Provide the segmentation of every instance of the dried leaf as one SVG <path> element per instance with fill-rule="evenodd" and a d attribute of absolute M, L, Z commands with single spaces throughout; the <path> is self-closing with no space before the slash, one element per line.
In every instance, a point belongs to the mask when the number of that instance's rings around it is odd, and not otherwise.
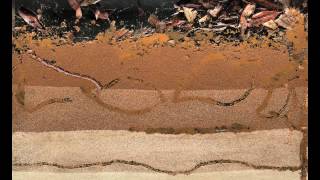
<path fill-rule="evenodd" d="M 80 7 L 77 9 L 76 10 L 76 18 L 79 19 L 82 17 L 82 11 Z"/>
<path fill-rule="evenodd" d="M 249 27 L 256 26 L 258 26 L 271 20 L 274 20 L 280 13 L 281 12 L 273 11 L 263 11 L 258 13 L 257 13 L 253 15 L 251 21 L 249 23 Z"/>
<path fill-rule="evenodd" d="M 215 9 L 212 9 L 208 10 L 208 13 L 213 17 L 217 17 L 217 16 L 220 12 L 222 9 L 222 5 L 218 5 L 213 8 Z"/>
<path fill-rule="evenodd" d="M 76 0 L 68 0 L 68 2 L 70 6 L 73 10 L 78 10 L 76 9 L 80 8 L 80 3 Z"/>
<path fill-rule="evenodd" d="M 209 15 L 207 15 L 203 16 L 200 20 L 199 18 L 199 21 L 197 22 L 202 23 L 209 21 L 211 19 Z"/>
<path fill-rule="evenodd" d="M 167 24 L 165 25 L 175 27 L 179 27 L 186 23 L 186 22 L 187 21 L 178 19 L 174 19 L 165 23 Z"/>
<path fill-rule="evenodd" d="M 102 0 L 82 0 L 80 6 L 87 6 L 95 4 L 101 1 Z"/>
<path fill-rule="evenodd" d="M 119 39 L 126 35 L 129 31 L 128 29 L 122 28 L 121 29 L 115 32 L 114 37 L 117 41 Z"/>
<path fill-rule="evenodd" d="M 278 27 L 276 23 L 272 20 L 271 20 L 269 21 L 268 21 L 264 23 L 263 22 L 263 26 L 267 27 L 273 30 L 277 29 Z"/>
<path fill-rule="evenodd" d="M 283 14 L 277 19 L 275 21 L 278 25 L 287 29 L 289 29 L 293 28 L 294 24 L 298 21 L 298 16 L 301 16 L 301 13 L 298 11 L 294 9 L 286 9 L 285 12 L 285 14 Z"/>
<path fill-rule="evenodd" d="M 244 9 L 242 12 L 241 16 L 240 17 L 240 24 L 241 36 L 244 36 L 246 30 L 250 25 L 247 20 L 248 17 L 252 15 L 255 10 L 255 4 L 248 4 Z"/>
<path fill-rule="evenodd" d="M 243 16 L 241 16 L 240 19 L 240 26 L 241 36 L 243 37 L 245 33 L 245 32 L 249 25 L 246 18 Z"/>
<path fill-rule="evenodd" d="M 197 15 L 197 11 L 191 8 L 183 7 L 183 9 L 186 19 L 187 17 L 188 22 L 192 22 L 190 23 L 194 22 L 195 19 Z"/>
<path fill-rule="evenodd" d="M 272 16 L 270 17 L 275 16 L 275 17 L 281 12 L 273 11 L 262 11 L 258 13 L 257 13 L 252 16 L 252 19 L 257 19 L 267 16 Z"/>
<path fill-rule="evenodd" d="M 18 10 L 18 14 L 22 17 L 25 22 L 33 27 L 38 29 L 42 30 L 46 29 L 44 27 L 37 17 L 37 15 L 35 13 L 28 9 L 23 7 L 20 7 Z"/>
<path fill-rule="evenodd" d="M 182 7 L 191 8 L 197 9 L 203 6 L 199 4 L 193 4 L 189 3 L 187 4 L 183 4 Z"/>
<path fill-rule="evenodd" d="M 111 32 L 117 31 L 116 30 L 116 20 L 115 22 L 114 20 L 110 22 L 110 28 L 109 28 Z"/>
<path fill-rule="evenodd" d="M 255 4 L 248 4 L 244 9 L 241 16 L 248 17 L 252 15 L 254 13 L 256 6 Z"/>
<path fill-rule="evenodd" d="M 100 19 L 105 20 L 109 20 L 109 14 L 106 12 L 101 12 L 98 8 L 95 12 L 95 16 L 96 20 Z"/>
<path fill-rule="evenodd" d="M 68 2 L 71 8 L 76 11 L 76 18 L 79 19 L 82 17 L 82 11 L 80 5 L 80 3 L 76 0 L 68 0 Z"/>

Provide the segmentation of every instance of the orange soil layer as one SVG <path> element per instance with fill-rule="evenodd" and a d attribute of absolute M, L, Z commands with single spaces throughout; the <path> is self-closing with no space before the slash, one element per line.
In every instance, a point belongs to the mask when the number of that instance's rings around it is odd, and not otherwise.
<path fill-rule="evenodd" d="M 129 77 L 141 79 L 146 82 L 151 82 L 156 85 L 158 89 L 175 89 L 179 88 L 188 89 L 228 89 L 247 88 L 253 81 L 256 86 L 265 88 L 282 86 L 287 83 L 293 83 L 299 86 L 307 86 L 307 60 L 299 67 L 295 61 L 290 61 L 287 49 L 285 45 L 273 44 L 267 41 L 256 41 L 244 43 L 238 46 L 224 45 L 218 47 L 204 43 L 199 48 L 194 46 L 191 41 L 184 42 L 173 47 L 166 43 L 167 39 L 163 40 L 163 35 L 153 35 L 153 36 L 134 41 L 127 40 L 113 45 L 101 42 L 97 42 L 83 43 L 75 45 L 65 45 L 57 47 L 49 44 L 44 44 L 31 43 L 30 48 L 34 50 L 37 56 L 49 60 L 54 60 L 56 65 L 68 71 L 90 76 L 104 84 L 116 78 L 120 79 Z M 13 75 L 13 82 L 18 84 L 22 80 L 29 85 L 54 86 L 74 86 L 79 87 L 92 86 L 92 83 L 84 79 L 73 77 L 46 67 L 37 61 L 31 58 L 31 55 L 25 54 L 20 55 L 14 54 L 13 59 L 14 70 Z M 121 83 L 115 87 L 120 88 L 148 89 L 148 87 L 137 86 L 131 83 Z M 303 54 L 303 58 L 307 58 L 307 54 Z M 253 48 L 249 47 L 254 45 L 259 46 Z"/>

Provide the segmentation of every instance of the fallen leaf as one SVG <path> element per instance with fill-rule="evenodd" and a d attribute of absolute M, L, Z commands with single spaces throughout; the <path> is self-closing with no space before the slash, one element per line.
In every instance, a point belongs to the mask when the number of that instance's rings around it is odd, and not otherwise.
<path fill-rule="evenodd" d="M 242 38 L 245 34 L 245 32 L 249 25 L 246 18 L 244 16 L 240 16 L 240 29 L 241 33 L 240 31 Z"/>
<path fill-rule="evenodd" d="M 45 28 L 42 24 L 37 17 L 37 15 L 35 13 L 28 9 L 23 7 L 21 7 L 18 9 L 18 13 L 27 24 L 31 25 L 31 26 L 40 30 L 44 30 Z"/>
<path fill-rule="evenodd" d="M 76 9 L 76 18 L 79 19 L 82 17 L 82 11 L 80 7 Z"/>
<path fill-rule="evenodd" d="M 258 26 L 271 20 L 274 20 L 280 13 L 281 12 L 273 11 L 263 11 L 258 13 L 257 13 L 252 16 L 252 18 L 249 23 L 249 27 L 256 26 Z"/>
<path fill-rule="evenodd" d="M 76 9 L 80 8 L 80 3 L 76 0 L 68 0 L 68 2 L 70 6 L 73 10 L 78 10 Z"/>
<path fill-rule="evenodd" d="M 190 8 L 192 8 L 197 9 L 203 6 L 199 4 L 195 4 L 189 3 L 187 4 L 180 5 L 183 7 Z"/>
<path fill-rule="evenodd" d="M 275 17 L 281 12 L 273 11 L 262 11 L 258 13 L 257 13 L 252 16 L 252 19 L 257 19 L 262 18 L 266 16 L 275 16 Z"/>
<path fill-rule="evenodd" d="M 209 21 L 211 19 L 209 15 L 207 15 L 203 16 L 202 18 L 200 18 L 198 22 L 201 23 L 203 23 Z"/>
<path fill-rule="evenodd" d="M 167 21 L 167 26 L 179 27 L 180 26 L 186 23 L 186 21 L 185 20 L 175 19 L 173 20 L 172 20 L 168 22 Z"/>
<path fill-rule="evenodd" d="M 129 31 L 129 30 L 125 28 L 121 28 L 121 29 L 115 32 L 114 37 L 117 41 L 119 39 L 126 35 Z"/>
<path fill-rule="evenodd" d="M 262 24 L 262 25 L 271 29 L 274 30 L 278 28 L 278 25 L 273 21 L 275 20 L 272 20 L 268 21 Z"/>
<path fill-rule="evenodd" d="M 195 19 L 197 15 L 197 11 L 191 8 L 183 7 L 183 9 L 185 16 L 189 23 L 190 21 L 191 23 L 194 22 Z"/>
<path fill-rule="evenodd" d="M 212 9 L 208 10 L 208 13 L 213 17 L 217 17 L 217 16 L 220 12 L 222 9 L 222 5 L 218 5 L 213 8 L 215 9 Z"/>
<path fill-rule="evenodd" d="M 109 20 L 109 14 L 106 12 L 101 12 L 98 8 L 95 12 L 95 16 L 96 20 L 100 19 L 105 20 Z"/>
<path fill-rule="evenodd" d="M 302 15 L 301 14 L 298 10 L 290 8 L 291 9 L 287 8 L 289 9 L 286 9 L 284 14 L 280 15 L 278 19 L 275 20 L 275 21 L 278 25 L 287 29 L 289 29 L 293 28 L 294 24 L 298 21 L 298 16 Z"/>
<path fill-rule="evenodd" d="M 110 26 L 109 30 L 112 32 L 115 32 L 116 30 L 116 20 L 115 22 L 114 20 L 110 22 Z"/>
<path fill-rule="evenodd" d="M 252 15 L 254 13 L 256 6 L 255 4 L 248 4 L 244 9 L 241 15 L 241 16 L 248 17 Z"/>
<path fill-rule="evenodd" d="M 80 6 L 87 6 L 91 5 L 96 4 L 102 0 L 81 0 Z"/>
<path fill-rule="evenodd" d="M 244 37 L 246 29 L 251 25 L 248 22 L 247 18 L 253 14 L 255 10 L 256 6 L 255 4 L 247 4 L 243 11 L 242 12 L 240 18 L 240 25 L 239 23 L 240 29 L 241 37 Z"/>

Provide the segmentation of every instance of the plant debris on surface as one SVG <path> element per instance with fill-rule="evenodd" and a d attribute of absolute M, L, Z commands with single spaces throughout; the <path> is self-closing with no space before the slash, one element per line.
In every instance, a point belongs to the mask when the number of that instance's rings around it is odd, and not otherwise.
<path fill-rule="evenodd" d="M 168 9 L 145 9 L 139 0 L 137 0 L 137 6 L 120 9 L 109 9 L 100 5 L 99 0 L 68 0 L 69 10 L 60 12 L 52 11 L 48 8 L 44 10 L 40 8 L 34 13 L 33 11 L 23 7 L 19 7 L 16 20 L 15 35 L 25 32 L 37 32 L 36 38 L 55 37 L 65 37 L 66 34 L 72 33 L 73 41 L 78 41 L 95 39 L 98 33 L 105 32 L 108 30 L 115 33 L 113 37 L 118 40 L 140 36 L 147 36 L 155 32 L 162 33 L 167 33 L 176 32 L 183 33 L 189 37 L 196 37 L 198 32 L 209 33 L 215 33 L 211 40 L 213 42 L 217 42 L 221 40 L 233 41 L 237 42 L 245 39 L 254 34 L 261 37 L 267 34 L 280 34 L 288 29 L 292 28 L 296 22 L 296 16 L 304 12 L 307 16 L 305 9 L 307 5 L 304 0 L 298 6 L 295 0 L 189 0 L 179 0 Z M 296 8 L 291 6 L 295 4 Z M 26 27 L 25 24 L 31 25 Z"/>
<path fill-rule="evenodd" d="M 39 19 L 39 16 L 35 14 L 35 13 L 30 10 L 23 7 L 21 7 L 18 9 L 18 13 L 21 18 L 28 24 L 34 28 L 38 29 L 39 30 L 44 30 L 45 28 L 42 24 Z"/>

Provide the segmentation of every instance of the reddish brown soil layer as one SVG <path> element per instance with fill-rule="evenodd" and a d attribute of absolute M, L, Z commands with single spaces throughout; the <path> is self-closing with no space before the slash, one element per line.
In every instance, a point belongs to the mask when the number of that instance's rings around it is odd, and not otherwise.
<path fill-rule="evenodd" d="M 183 85 L 183 89 L 230 89 L 247 88 L 253 82 L 258 87 L 279 87 L 293 80 L 296 85 L 303 86 L 307 85 L 307 69 L 306 62 L 303 66 L 304 70 L 299 69 L 297 64 L 293 61 L 289 62 L 289 56 L 285 45 L 279 45 L 276 47 L 261 47 L 251 48 L 247 45 L 234 46 L 228 45 L 217 47 L 210 45 L 204 45 L 199 48 L 194 47 L 191 43 L 189 48 L 186 43 L 172 47 L 165 45 L 157 47 L 149 47 L 139 42 L 124 42 L 116 45 L 111 45 L 103 43 L 94 43 L 71 46 L 70 45 L 50 48 L 38 46 L 31 46 L 39 57 L 56 61 L 56 64 L 66 70 L 93 77 L 103 84 L 107 83 L 113 79 L 130 77 L 142 79 L 146 82 L 151 82 L 156 85 L 158 89 L 176 89 Z M 28 85 L 59 86 L 72 86 L 79 87 L 93 85 L 85 80 L 68 76 L 62 73 L 57 72 L 44 66 L 38 62 L 30 58 L 30 55 L 19 55 L 14 54 L 13 59 L 15 67 L 13 74 L 13 82 L 18 83 L 23 78 Z M 135 86 L 134 84 L 119 83 L 115 88 L 138 89 L 148 89 L 148 87 Z"/>

